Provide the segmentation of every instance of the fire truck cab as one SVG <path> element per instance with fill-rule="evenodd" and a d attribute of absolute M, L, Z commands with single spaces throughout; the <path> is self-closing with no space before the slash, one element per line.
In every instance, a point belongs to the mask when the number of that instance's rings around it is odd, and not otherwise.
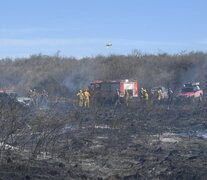
<path fill-rule="evenodd" d="M 99 102 L 106 103 L 113 103 L 115 102 L 117 98 L 123 98 L 125 95 L 126 90 L 127 90 L 131 98 L 135 98 L 138 97 L 138 82 L 135 80 L 130 80 L 127 79 L 123 80 L 111 80 L 95 81 L 90 83 L 89 89 L 91 94 L 92 100 Z"/>

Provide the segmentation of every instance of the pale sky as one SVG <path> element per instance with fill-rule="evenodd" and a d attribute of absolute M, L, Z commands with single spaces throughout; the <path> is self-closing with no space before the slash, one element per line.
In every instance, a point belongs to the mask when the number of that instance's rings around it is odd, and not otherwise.
<path fill-rule="evenodd" d="M 74 57 L 80 58 L 85 56 L 89 57 L 99 55 L 107 55 L 111 54 L 124 55 L 131 54 L 134 48 L 144 53 L 155 53 L 164 52 L 172 54 L 184 51 L 207 51 L 207 26 L 206 22 L 207 16 L 207 1 L 203 0 L 105 0 L 103 1 L 93 0 L 20 0 L 16 1 L 12 0 L 0 0 L 0 57 L 26 57 L 31 55 L 40 53 L 48 55 L 53 55 L 59 50 L 61 56 Z M 112 48 L 106 48 L 106 43 L 112 43 Z"/>

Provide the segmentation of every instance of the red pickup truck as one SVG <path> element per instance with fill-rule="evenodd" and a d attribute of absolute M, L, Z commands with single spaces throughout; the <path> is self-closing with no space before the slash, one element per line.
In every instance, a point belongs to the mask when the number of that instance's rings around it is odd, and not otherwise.
<path fill-rule="evenodd" d="M 184 100 L 188 99 L 190 100 L 194 100 L 196 99 L 201 101 L 203 96 L 203 91 L 200 87 L 200 83 L 198 82 L 194 82 L 196 83 L 188 83 L 184 84 L 184 85 L 180 92 L 177 94 L 177 98 L 180 100 Z"/>

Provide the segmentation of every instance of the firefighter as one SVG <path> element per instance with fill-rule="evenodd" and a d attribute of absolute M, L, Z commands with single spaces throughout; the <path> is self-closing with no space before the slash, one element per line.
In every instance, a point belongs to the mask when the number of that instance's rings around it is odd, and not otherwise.
<path fill-rule="evenodd" d="M 31 98 L 32 98 L 33 91 L 31 90 L 33 89 L 29 89 L 28 93 L 27 94 L 28 97 Z"/>
<path fill-rule="evenodd" d="M 43 106 L 47 107 L 48 101 L 48 92 L 44 89 L 42 92 L 41 97 L 42 95 L 41 102 Z"/>
<path fill-rule="evenodd" d="M 120 90 L 118 89 L 116 90 L 115 101 L 115 106 L 116 106 L 121 104 L 120 97 Z"/>
<path fill-rule="evenodd" d="M 32 94 L 32 100 L 33 98 L 34 105 L 38 107 L 38 101 L 39 95 L 37 91 L 35 90 L 37 89 L 33 89 Z"/>
<path fill-rule="evenodd" d="M 35 103 L 33 95 L 33 90 L 31 89 L 29 89 L 28 93 L 27 91 L 27 95 L 30 99 L 31 97 L 32 103 L 33 106 Z"/>
<path fill-rule="evenodd" d="M 141 88 L 141 98 L 146 101 L 147 100 L 149 100 L 149 96 L 147 90 L 143 88 Z"/>
<path fill-rule="evenodd" d="M 125 94 L 124 97 L 125 103 L 128 108 L 129 105 L 130 95 L 128 90 L 125 90 Z"/>
<path fill-rule="evenodd" d="M 82 90 L 78 90 L 80 91 L 77 93 L 77 96 L 79 96 L 79 106 L 82 107 L 84 103 L 84 95 Z"/>
<path fill-rule="evenodd" d="M 149 99 L 149 95 L 146 89 L 142 88 L 141 89 L 141 100 L 146 104 L 147 104 Z"/>
<path fill-rule="evenodd" d="M 172 104 L 173 100 L 173 92 L 171 88 L 168 88 L 167 94 L 168 96 L 168 101 L 167 99 L 168 103 L 168 110 L 170 108 L 170 104 Z"/>
<path fill-rule="evenodd" d="M 158 102 L 160 102 L 162 98 L 162 90 L 159 88 L 157 92 L 157 98 Z"/>
<path fill-rule="evenodd" d="M 141 99 L 144 99 L 144 88 L 142 86 L 141 91 Z"/>
<path fill-rule="evenodd" d="M 149 95 L 146 89 L 144 89 L 143 92 L 143 97 L 145 101 L 148 101 L 149 99 Z"/>
<path fill-rule="evenodd" d="M 87 89 L 83 92 L 84 98 L 84 106 L 89 108 L 90 104 L 90 94 L 88 90 Z"/>

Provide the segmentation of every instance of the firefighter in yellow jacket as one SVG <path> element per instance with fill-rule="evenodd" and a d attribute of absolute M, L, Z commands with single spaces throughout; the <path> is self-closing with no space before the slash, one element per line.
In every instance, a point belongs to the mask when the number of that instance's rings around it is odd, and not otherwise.
<path fill-rule="evenodd" d="M 149 96 L 147 90 L 145 88 L 143 92 L 144 92 L 144 100 L 147 101 L 149 100 Z"/>
<path fill-rule="evenodd" d="M 146 89 L 142 88 L 141 89 L 141 98 L 142 96 L 143 100 L 148 101 L 149 99 L 149 95 Z"/>
<path fill-rule="evenodd" d="M 83 92 L 84 96 L 84 106 L 89 108 L 90 106 L 90 94 L 88 90 L 87 89 Z"/>
<path fill-rule="evenodd" d="M 84 103 L 84 95 L 82 90 L 78 90 L 80 91 L 77 93 L 77 96 L 79 96 L 79 106 L 82 107 Z"/>

